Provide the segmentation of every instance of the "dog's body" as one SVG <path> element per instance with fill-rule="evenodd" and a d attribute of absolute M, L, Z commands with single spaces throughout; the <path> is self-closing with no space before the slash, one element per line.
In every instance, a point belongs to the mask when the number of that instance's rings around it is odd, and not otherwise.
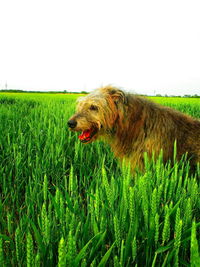
<path fill-rule="evenodd" d="M 70 118 L 68 124 L 71 129 L 75 131 L 83 131 L 79 138 L 83 143 L 89 143 L 100 138 L 110 144 L 116 157 L 124 158 L 130 162 L 133 170 L 137 167 L 143 168 L 144 158 L 144 152 L 146 152 L 150 158 L 153 154 L 157 158 L 162 148 L 164 162 L 173 158 L 174 148 L 174 143 L 176 140 L 177 150 L 177 159 L 180 159 L 183 154 L 187 153 L 188 157 L 193 165 L 200 161 L 200 121 L 190 117 L 182 113 L 167 107 L 161 106 L 146 99 L 135 95 L 126 93 L 114 87 L 108 86 L 99 89 L 84 97 L 79 100 L 76 114 Z"/>

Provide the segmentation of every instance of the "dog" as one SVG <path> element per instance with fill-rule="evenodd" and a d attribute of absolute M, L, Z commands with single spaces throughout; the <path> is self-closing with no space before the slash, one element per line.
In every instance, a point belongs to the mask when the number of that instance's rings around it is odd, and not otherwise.
<path fill-rule="evenodd" d="M 149 157 L 157 158 L 162 150 L 163 154 L 163 161 L 166 162 L 174 157 L 174 144 L 176 141 L 177 159 L 180 160 L 183 155 L 187 153 L 187 157 L 193 166 L 200 161 L 200 121 L 176 110 L 155 103 L 144 97 L 125 92 L 117 88 L 111 86 L 107 86 L 98 89 L 87 95 L 78 99 L 77 110 L 75 114 L 68 120 L 68 126 L 72 131 L 81 132 L 79 138 L 81 142 L 87 144 L 99 139 L 109 143 L 115 155 L 118 158 L 127 160 L 131 165 L 132 169 L 138 168 L 143 170 L 144 166 L 144 153 L 146 152 Z"/>

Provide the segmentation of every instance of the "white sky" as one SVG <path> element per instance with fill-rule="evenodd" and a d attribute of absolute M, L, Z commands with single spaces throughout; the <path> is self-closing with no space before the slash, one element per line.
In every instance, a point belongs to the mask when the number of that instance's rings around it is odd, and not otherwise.
<path fill-rule="evenodd" d="M 58 0 L 54 1 L 48 0 L 1 0 L 0 5 L 0 89 L 5 87 L 6 81 L 9 88 L 19 88 L 25 90 L 65 90 L 76 91 L 85 90 L 89 91 L 100 86 L 110 84 L 140 93 L 149 94 L 159 93 L 164 94 L 200 94 L 200 1 L 190 0 L 146 0 L 129 0 Z"/>

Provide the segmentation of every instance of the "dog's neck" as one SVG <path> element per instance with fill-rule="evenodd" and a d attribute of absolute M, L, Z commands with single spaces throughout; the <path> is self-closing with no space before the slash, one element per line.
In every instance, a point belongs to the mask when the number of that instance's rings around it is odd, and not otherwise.
<path fill-rule="evenodd" d="M 113 128 L 107 130 L 106 132 L 106 136 L 105 140 L 108 142 L 115 153 L 117 157 L 124 156 L 128 156 L 133 150 L 133 146 L 137 151 L 137 148 L 140 142 L 138 139 L 140 139 L 141 130 L 144 126 L 144 121 L 145 119 L 143 105 L 138 105 L 138 102 L 137 105 L 137 111 L 134 107 L 134 102 L 131 98 L 132 102 L 132 106 L 130 107 L 126 106 L 123 110 L 119 111 L 118 117 L 117 117 L 115 122 Z"/>

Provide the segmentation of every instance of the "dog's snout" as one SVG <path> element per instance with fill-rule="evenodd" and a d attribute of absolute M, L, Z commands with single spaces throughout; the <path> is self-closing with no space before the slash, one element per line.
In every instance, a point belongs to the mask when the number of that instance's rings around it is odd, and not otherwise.
<path fill-rule="evenodd" d="M 74 120 L 69 120 L 68 123 L 67 123 L 70 128 L 75 128 L 77 124 L 78 123 Z"/>

